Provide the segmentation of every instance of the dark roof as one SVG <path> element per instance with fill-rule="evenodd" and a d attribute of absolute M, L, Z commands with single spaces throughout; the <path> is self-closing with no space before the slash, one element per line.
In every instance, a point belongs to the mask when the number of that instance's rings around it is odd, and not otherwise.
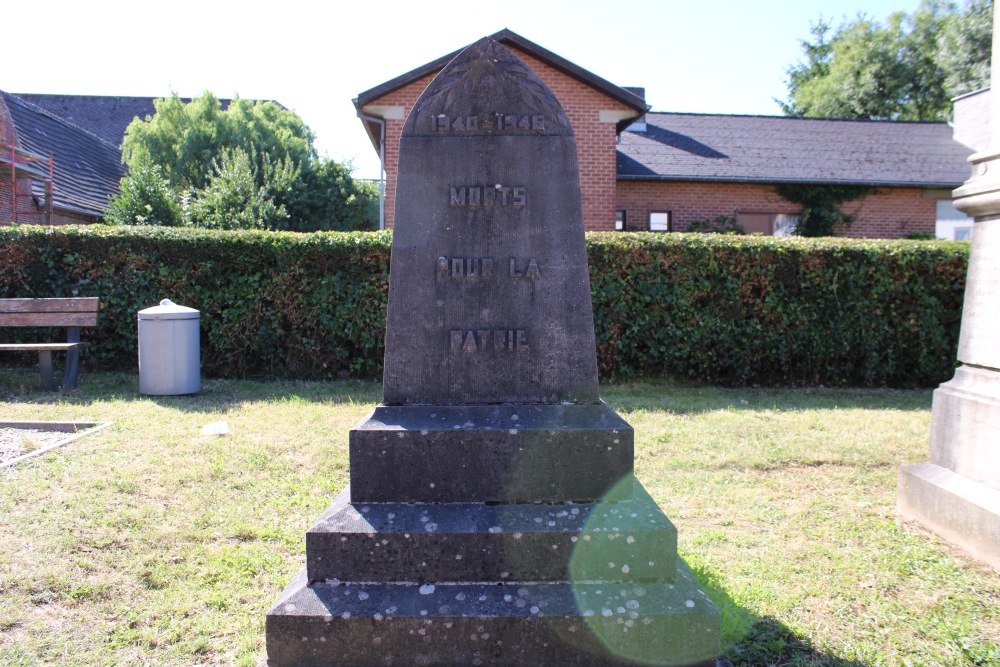
<path fill-rule="evenodd" d="M 504 29 L 488 37 L 502 44 L 513 47 L 538 59 L 557 70 L 593 88 L 632 109 L 637 113 L 634 117 L 619 121 L 617 130 L 621 131 L 647 110 L 645 100 L 630 90 L 617 86 L 579 66 L 507 29 Z M 440 70 L 464 49 L 459 49 L 366 91 L 362 92 L 354 101 L 355 107 L 360 113 L 363 107 L 378 99 Z M 378 125 L 367 121 L 362 121 L 377 151 L 379 147 L 380 139 Z"/>
<path fill-rule="evenodd" d="M 54 168 L 53 191 L 53 208 L 96 217 L 102 216 L 110 195 L 118 193 L 119 182 L 125 172 L 119 148 L 53 114 L 14 95 L 0 91 L 0 97 L 10 113 L 21 149 L 40 156 L 53 156 Z M 39 186 L 37 194 L 44 194 Z"/>
<path fill-rule="evenodd" d="M 154 103 L 157 97 L 140 97 L 81 95 L 27 94 L 15 93 L 18 97 L 76 125 L 117 146 L 121 144 L 127 127 L 136 117 L 143 119 L 156 113 Z M 219 99 L 222 110 L 228 109 L 231 99 Z M 181 98 L 182 102 L 189 103 L 192 98 Z M 282 108 L 286 108 L 276 102 Z"/>
<path fill-rule="evenodd" d="M 121 144 L 126 128 L 136 117 L 144 118 L 155 113 L 154 102 L 156 98 L 146 97 L 93 96 L 85 95 L 27 94 L 16 93 L 18 97 L 47 111 L 79 127 L 84 128 L 105 141 L 117 146 Z"/>
<path fill-rule="evenodd" d="M 788 117 L 696 114 L 648 112 L 645 132 L 624 131 L 619 142 L 617 172 L 619 180 L 685 180 L 747 182 L 814 182 L 954 188 L 962 184 L 970 175 L 966 159 L 972 152 L 952 139 L 952 129 L 944 122 L 901 122 L 792 118 Z"/>

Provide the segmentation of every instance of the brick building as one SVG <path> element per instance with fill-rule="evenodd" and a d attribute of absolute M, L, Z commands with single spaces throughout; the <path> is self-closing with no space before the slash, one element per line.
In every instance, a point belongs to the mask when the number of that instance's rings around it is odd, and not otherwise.
<path fill-rule="evenodd" d="M 966 159 L 973 150 L 955 139 L 947 123 L 856 121 L 757 116 L 663 113 L 648 111 L 642 89 L 618 87 L 506 29 L 491 36 L 523 59 L 551 89 L 564 108 L 576 133 L 585 224 L 590 231 L 622 230 L 685 231 L 693 221 L 733 215 L 748 231 L 770 234 L 788 233 L 801 208 L 775 194 L 774 185 L 784 183 L 858 185 L 874 188 L 874 192 L 843 207 L 856 218 L 843 234 L 856 237 L 894 238 L 917 232 L 935 232 L 939 219 L 956 213 L 950 203 L 951 190 L 962 184 L 969 174 Z M 360 94 L 354 101 L 363 125 L 382 161 L 385 176 L 384 227 L 392 228 L 399 138 L 406 116 L 424 88 L 458 52 L 454 52 Z"/>

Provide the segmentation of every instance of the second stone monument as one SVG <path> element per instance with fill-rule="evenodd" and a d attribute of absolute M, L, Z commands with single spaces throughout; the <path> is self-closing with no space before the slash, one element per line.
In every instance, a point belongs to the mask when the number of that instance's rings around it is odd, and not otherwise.
<path fill-rule="evenodd" d="M 465 49 L 431 82 L 408 116 L 401 139 L 389 295 L 383 403 L 350 433 L 350 485 L 307 534 L 307 565 L 267 616 L 268 665 L 714 665 L 719 654 L 720 617 L 676 552 L 676 529 L 633 477 L 633 429 L 600 399 L 575 140 L 564 111 L 543 82 L 513 53 L 487 38 Z"/>

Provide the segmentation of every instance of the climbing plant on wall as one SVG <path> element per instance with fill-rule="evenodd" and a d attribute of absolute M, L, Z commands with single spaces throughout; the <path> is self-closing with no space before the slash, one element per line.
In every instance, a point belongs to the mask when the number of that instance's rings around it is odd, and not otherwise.
<path fill-rule="evenodd" d="M 838 227 L 849 226 L 856 216 L 844 212 L 841 207 L 844 203 L 855 201 L 875 192 L 874 188 L 868 186 L 848 185 L 827 185 L 786 183 L 775 186 L 775 192 L 783 198 L 803 207 L 794 231 L 796 235 L 808 237 L 834 236 Z"/>

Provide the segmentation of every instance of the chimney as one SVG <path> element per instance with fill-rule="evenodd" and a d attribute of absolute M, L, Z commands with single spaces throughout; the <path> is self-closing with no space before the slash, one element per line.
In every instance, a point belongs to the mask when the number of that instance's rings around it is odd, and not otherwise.
<path fill-rule="evenodd" d="M 633 132 L 646 132 L 646 115 L 644 114 L 638 118 L 630 125 L 626 129 Z M 637 87 L 625 86 L 623 89 L 639 97 L 645 102 L 645 87 Z"/>

